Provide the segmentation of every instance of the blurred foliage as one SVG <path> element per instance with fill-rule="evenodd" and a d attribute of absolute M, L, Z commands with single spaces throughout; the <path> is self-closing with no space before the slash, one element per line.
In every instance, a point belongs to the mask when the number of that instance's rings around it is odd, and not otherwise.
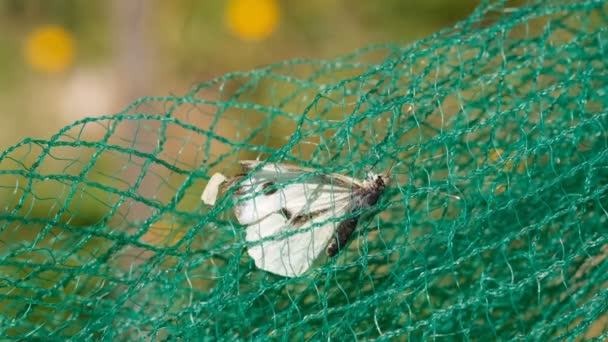
<path fill-rule="evenodd" d="M 60 127 L 82 117 L 117 112 L 137 96 L 185 92 L 191 85 L 231 70 L 245 70 L 285 59 L 308 57 L 313 58 L 332 57 L 371 43 L 403 42 L 425 36 L 462 18 L 472 11 L 478 1 L 429 0 L 421 2 L 406 2 L 399 0 L 372 2 L 365 0 L 345 1 L 267 1 L 277 5 L 277 26 L 273 28 L 269 14 L 267 27 L 261 26 L 256 30 L 275 30 L 264 39 L 253 42 L 241 39 L 230 31 L 226 23 L 230 6 L 239 0 L 227 1 L 219 0 L 141 1 L 123 2 L 119 0 L 100 2 L 69 0 L 38 1 L 30 0 L 2 0 L 0 6 L 0 117 L 7 124 L 0 128 L 0 148 L 5 148 L 27 136 L 46 136 Z M 74 37 L 74 62 L 60 74 L 50 76 L 31 68 L 25 53 L 26 42 L 31 33 L 48 25 L 59 26 Z M 122 68 L 120 54 L 147 64 L 145 68 L 136 63 Z M 141 30 L 143 34 L 130 38 L 133 42 L 119 43 L 125 32 Z M 240 27 L 247 27 L 246 17 Z M 253 17 L 248 25 L 257 24 Z M 121 15 L 126 17 L 120 25 Z M 130 10 L 125 3 L 132 4 Z"/>

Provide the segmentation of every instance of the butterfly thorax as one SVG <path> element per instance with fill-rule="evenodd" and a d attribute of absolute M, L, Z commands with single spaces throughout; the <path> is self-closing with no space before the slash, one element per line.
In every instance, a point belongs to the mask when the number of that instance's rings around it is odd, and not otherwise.
<path fill-rule="evenodd" d="M 355 190 L 352 195 L 352 204 L 348 211 L 351 214 L 370 207 L 374 205 L 378 200 L 381 194 L 388 184 L 389 178 L 385 175 L 378 175 L 370 173 L 367 178 L 360 187 Z M 354 215 L 340 222 L 336 229 L 335 236 L 328 245 L 326 251 L 327 255 L 331 257 L 337 254 L 345 245 L 355 230 L 360 215 Z"/>
<path fill-rule="evenodd" d="M 363 209 L 373 206 L 378 200 L 383 191 L 388 184 L 389 180 L 388 176 L 381 174 L 376 174 L 370 173 L 365 181 L 364 181 L 362 186 L 353 193 L 354 210 Z"/>

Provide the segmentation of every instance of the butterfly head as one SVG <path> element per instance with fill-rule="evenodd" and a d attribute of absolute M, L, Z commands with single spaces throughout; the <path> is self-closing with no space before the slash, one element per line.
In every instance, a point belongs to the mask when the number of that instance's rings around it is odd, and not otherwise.
<path fill-rule="evenodd" d="M 391 181 L 391 177 L 390 175 L 397 163 L 397 160 L 393 160 L 389 169 L 385 172 L 378 174 L 372 172 L 368 172 L 366 181 L 370 186 L 380 191 L 384 190 L 388 186 Z M 376 166 L 377 162 L 371 166 L 372 169 Z"/>
<path fill-rule="evenodd" d="M 379 192 L 380 192 L 386 188 L 390 182 L 390 177 L 388 173 L 375 174 L 370 172 L 367 176 L 367 180 L 366 181 L 370 188 L 372 188 Z"/>

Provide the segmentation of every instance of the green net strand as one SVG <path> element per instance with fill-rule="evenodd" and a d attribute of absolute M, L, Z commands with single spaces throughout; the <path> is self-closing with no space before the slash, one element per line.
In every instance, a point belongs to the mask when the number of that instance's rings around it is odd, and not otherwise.
<path fill-rule="evenodd" d="M 0 335 L 11 339 L 184 340 L 215 339 L 362 340 L 497 339 L 604 339 L 608 337 L 608 132 L 608 6 L 605 1 L 502 1 L 484 2 L 466 21 L 410 45 L 381 45 L 368 47 L 330 61 L 291 60 L 248 72 L 228 74 L 202 84 L 183 96 L 141 98 L 116 115 L 86 118 L 60 130 L 48 140 L 29 138 L 0 153 Z M 311 167 L 322 173 L 337 173 L 362 179 L 368 170 L 384 171 L 392 166 L 393 182 L 373 209 L 363 214 L 354 237 L 342 252 L 299 277 L 284 278 L 257 269 L 247 254 L 243 228 L 234 218 L 230 196 L 221 196 L 214 207 L 203 206 L 199 196 L 212 173 L 236 174 L 239 160 L 256 158 Z"/>

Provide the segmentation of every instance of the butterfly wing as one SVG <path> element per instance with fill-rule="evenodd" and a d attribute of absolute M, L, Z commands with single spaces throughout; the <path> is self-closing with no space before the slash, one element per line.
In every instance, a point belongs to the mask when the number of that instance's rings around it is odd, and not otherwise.
<path fill-rule="evenodd" d="M 353 188 L 360 187 L 360 182 L 346 176 L 318 174 L 312 170 L 283 164 L 267 164 L 254 171 L 260 162 L 254 161 L 241 161 L 244 171 L 250 173 L 232 193 L 237 201 L 235 208 L 235 214 L 240 223 L 248 226 L 246 232 L 246 240 L 255 244 L 248 249 L 248 253 L 254 260 L 258 268 L 280 275 L 291 277 L 301 274 L 306 271 L 328 244 L 334 235 L 337 224 L 336 218 L 343 216 L 351 205 Z"/>
<path fill-rule="evenodd" d="M 282 215 L 277 213 L 269 215 L 258 222 L 248 226 L 246 232 L 246 240 L 255 244 L 248 248 L 248 253 L 254 260 L 257 267 L 266 271 L 283 276 L 290 277 L 298 276 L 307 271 L 333 238 L 336 226 L 340 223 L 334 219 L 345 214 L 347 205 L 343 203 L 342 208 L 330 208 L 313 213 L 305 220 L 295 218 L 287 219 Z"/>
<path fill-rule="evenodd" d="M 271 164 L 263 167 L 249 174 L 234 191 L 233 195 L 237 201 L 235 205 L 235 213 L 239 223 L 248 225 L 259 221 L 274 213 L 280 213 L 288 219 L 294 216 L 303 215 L 309 212 L 333 207 L 335 203 L 350 200 L 353 188 L 360 186 L 349 179 L 351 178 L 338 179 L 334 175 L 314 174 L 308 169 L 300 169 L 296 167 L 283 164 Z M 248 161 L 243 161 L 244 171 L 251 171 L 260 162 Z"/>
<path fill-rule="evenodd" d="M 239 162 L 241 165 L 244 173 L 248 173 L 259 166 L 260 164 L 264 164 L 255 172 L 260 176 L 269 176 L 276 175 L 277 173 L 284 177 L 291 178 L 305 174 L 313 174 L 321 179 L 323 179 L 327 182 L 331 178 L 331 183 L 338 185 L 348 187 L 352 185 L 362 187 L 363 183 L 361 180 L 335 173 L 328 175 L 322 174 L 314 169 L 299 166 L 280 163 L 271 163 L 255 160 L 244 160 Z"/>

